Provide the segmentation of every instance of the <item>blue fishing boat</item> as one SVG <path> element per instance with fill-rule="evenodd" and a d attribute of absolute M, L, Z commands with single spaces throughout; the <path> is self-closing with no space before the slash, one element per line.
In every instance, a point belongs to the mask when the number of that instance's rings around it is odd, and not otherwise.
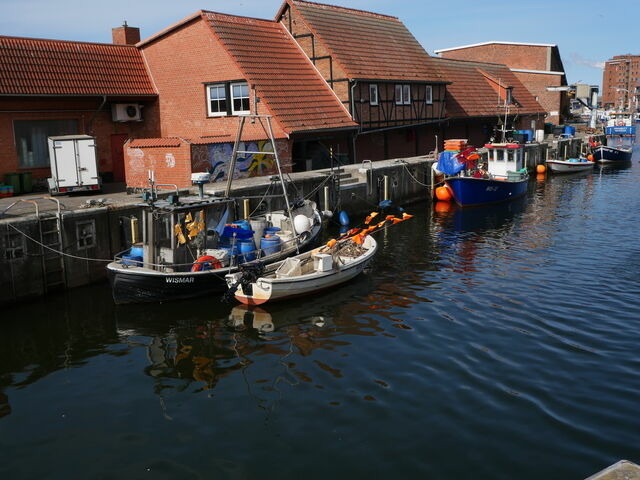
<path fill-rule="evenodd" d="M 457 204 L 463 207 L 483 205 L 508 201 L 520 197 L 526 193 L 528 180 L 528 174 L 524 164 L 524 145 L 512 143 L 492 143 L 484 146 L 488 151 L 486 164 L 478 159 L 478 163 L 466 161 L 462 158 L 463 167 L 457 175 L 446 178 L 445 182 Z"/>

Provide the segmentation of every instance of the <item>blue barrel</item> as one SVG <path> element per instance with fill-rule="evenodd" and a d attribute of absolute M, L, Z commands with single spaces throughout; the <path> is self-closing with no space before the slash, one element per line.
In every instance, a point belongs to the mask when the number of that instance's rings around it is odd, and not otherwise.
<path fill-rule="evenodd" d="M 237 226 L 242 229 L 247 230 L 251 230 L 251 226 L 249 221 L 245 220 L 239 220 L 232 222 L 232 224 Z"/>
<path fill-rule="evenodd" d="M 123 254 L 122 257 L 122 264 L 124 265 L 135 266 L 142 266 L 143 262 L 143 257 L 141 256 L 137 256 L 129 254 Z"/>
<path fill-rule="evenodd" d="M 279 227 L 275 227 L 271 226 L 270 227 L 266 227 L 264 230 L 264 236 L 266 237 L 267 235 L 274 236 L 281 230 Z"/>
<path fill-rule="evenodd" d="M 249 238 L 251 239 L 240 240 L 239 245 L 239 252 L 241 255 L 241 261 L 246 261 L 246 262 L 254 260 L 256 258 L 256 254 L 255 250 L 256 250 L 255 244 L 253 238 Z"/>
<path fill-rule="evenodd" d="M 564 128 L 564 133 L 568 135 L 575 136 L 576 130 L 574 126 L 569 125 L 565 125 Z"/>
<path fill-rule="evenodd" d="M 264 255 L 268 255 L 279 252 L 281 249 L 281 240 L 279 236 L 273 235 L 274 236 L 265 237 L 261 238 L 261 242 L 260 247 L 263 251 Z"/>
<path fill-rule="evenodd" d="M 143 248 L 142 244 L 135 244 L 131 246 L 129 253 L 132 256 L 137 256 L 142 257 L 143 255 Z"/>

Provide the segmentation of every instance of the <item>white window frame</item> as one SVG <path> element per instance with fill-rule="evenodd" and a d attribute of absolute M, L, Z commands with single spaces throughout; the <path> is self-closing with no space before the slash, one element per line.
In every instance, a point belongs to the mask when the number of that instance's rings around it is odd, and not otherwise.
<path fill-rule="evenodd" d="M 425 88 L 425 104 L 433 104 L 433 89 L 431 85 L 426 85 Z"/>
<path fill-rule="evenodd" d="M 231 110 L 233 115 L 246 114 L 250 113 L 250 91 L 249 86 L 247 82 L 239 82 L 235 83 L 230 83 L 230 94 Z M 235 110 L 235 99 L 243 99 L 245 98 L 247 99 L 247 110 Z M 241 87 L 246 85 L 247 92 L 247 96 L 234 97 L 234 87 Z"/>
<path fill-rule="evenodd" d="M 395 84 L 395 105 L 411 105 L 411 84 Z"/>
<path fill-rule="evenodd" d="M 403 93 L 403 89 L 401 84 L 396 84 L 395 87 L 395 104 L 398 105 L 402 105 L 403 103 L 402 95 Z"/>
<path fill-rule="evenodd" d="M 371 106 L 375 106 L 379 105 L 378 86 L 377 84 L 370 84 L 369 87 L 369 102 Z"/>
<path fill-rule="evenodd" d="M 207 106 L 208 117 L 214 117 L 227 116 L 228 111 L 225 107 L 225 110 L 217 112 L 212 111 L 211 106 L 212 99 L 211 96 L 211 89 L 214 88 L 218 89 L 221 88 L 224 94 L 224 99 L 225 103 L 229 103 L 228 102 L 226 91 L 226 87 L 224 83 L 219 84 L 211 84 L 206 86 Z"/>
<path fill-rule="evenodd" d="M 406 106 L 411 104 L 411 85 L 409 84 L 404 84 L 403 87 L 403 102 Z"/>

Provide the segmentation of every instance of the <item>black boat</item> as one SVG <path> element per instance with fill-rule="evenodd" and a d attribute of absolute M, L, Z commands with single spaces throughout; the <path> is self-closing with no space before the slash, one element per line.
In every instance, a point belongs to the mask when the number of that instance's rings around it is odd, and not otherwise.
<path fill-rule="evenodd" d="M 594 161 L 601 163 L 622 163 L 631 161 L 632 152 L 632 148 L 622 147 L 616 147 L 600 145 L 593 149 L 593 153 Z"/>

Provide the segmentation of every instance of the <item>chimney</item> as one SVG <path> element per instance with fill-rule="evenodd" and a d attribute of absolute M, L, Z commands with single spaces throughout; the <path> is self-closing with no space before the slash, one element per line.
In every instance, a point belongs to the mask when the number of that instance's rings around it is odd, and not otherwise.
<path fill-rule="evenodd" d="M 140 41 L 140 30 L 136 27 L 132 27 L 128 26 L 126 20 L 121 27 L 113 28 L 112 31 L 112 38 L 113 44 L 124 45 L 134 45 Z"/>

